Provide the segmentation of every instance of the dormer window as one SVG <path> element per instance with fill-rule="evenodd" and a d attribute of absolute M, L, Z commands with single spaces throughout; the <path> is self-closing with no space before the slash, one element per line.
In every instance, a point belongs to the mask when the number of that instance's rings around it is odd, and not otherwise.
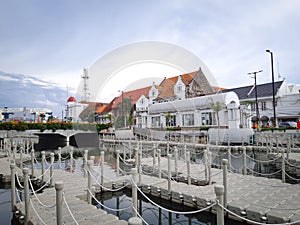
<path fill-rule="evenodd" d="M 182 91 L 182 85 L 178 85 L 177 89 L 179 93 L 180 92 Z"/>

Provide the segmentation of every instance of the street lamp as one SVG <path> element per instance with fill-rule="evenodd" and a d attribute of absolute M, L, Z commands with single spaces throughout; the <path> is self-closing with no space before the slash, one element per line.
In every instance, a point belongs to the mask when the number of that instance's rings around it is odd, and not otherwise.
<path fill-rule="evenodd" d="M 266 52 L 270 53 L 271 57 L 271 63 L 272 79 L 272 88 L 273 104 L 273 128 L 277 127 L 276 126 L 276 111 L 275 106 L 276 108 L 275 95 L 275 91 L 274 78 L 274 74 L 273 59 L 273 52 L 268 49 L 264 51 L 266 51 Z"/>
<path fill-rule="evenodd" d="M 255 93 L 255 97 L 256 111 L 257 123 L 258 125 L 259 116 L 260 118 L 259 113 L 258 104 L 257 93 L 257 89 L 256 78 L 256 74 L 261 72 L 264 70 L 261 70 L 257 71 L 248 73 L 248 75 L 252 75 L 253 73 L 254 77 L 253 76 L 255 83 L 254 81 Z M 258 130 L 258 127 L 257 128 Z"/>

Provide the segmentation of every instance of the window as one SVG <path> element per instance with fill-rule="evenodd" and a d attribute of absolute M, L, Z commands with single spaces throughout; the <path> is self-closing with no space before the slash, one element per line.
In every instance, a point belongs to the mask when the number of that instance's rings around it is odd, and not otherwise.
<path fill-rule="evenodd" d="M 155 116 L 151 118 L 151 121 L 152 127 L 160 127 L 160 116 Z"/>
<path fill-rule="evenodd" d="M 193 126 L 194 124 L 194 114 L 183 114 L 182 117 L 182 122 L 183 126 Z"/>
<path fill-rule="evenodd" d="M 255 103 L 252 103 L 251 106 L 251 111 L 256 111 L 256 107 Z"/>
<path fill-rule="evenodd" d="M 144 104 L 144 98 L 142 98 L 140 102 L 142 104 Z"/>
<path fill-rule="evenodd" d="M 174 126 L 172 127 L 176 126 L 176 116 L 175 115 L 171 115 L 168 117 L 166 117 L 166 126 L 169 126 L 171 127 Z"/>
<path fill-rule="evenodd" d="M 178 85 L 177 89 L 179 93 L 180 92 L 182 91 L 182 85 Z"/>
<path fill-rule="evenodd" d="M 267 109 L 266 106 L 266 102 L 261 102 L 261 110 L 264 111 Z"/>
<path fill-rule="evenodd" d="M 214 117 L 214 113 L 210 112 L 204 112 L 206 113 L 201 113 L 202 123 L 202 125 L 212 125 L 216 124 Z"/>

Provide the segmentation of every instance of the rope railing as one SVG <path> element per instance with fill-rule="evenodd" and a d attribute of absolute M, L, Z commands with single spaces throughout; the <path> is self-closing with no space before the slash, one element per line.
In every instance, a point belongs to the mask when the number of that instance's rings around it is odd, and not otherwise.
<path fill-rule="evenodd" d="M 21 205 L 24 205 L 23 201 L 21 200 L 20 193 L 25 193 L 23 191 L 16 188 L 17 197 L 20 204 L 21 202 Z"/>
<path fill-rule="evenodd" d="M 44 221 L 40 216 L 35 208 L 33 203 L 31 198 L 30 200 L 29 198 L 29 201 L 31 205 L 34 212 L 38 218 L 40 220 L 42 224 L 46 225 L 48 224 L 44 222 Z"/>
<path fill-rule="evenodd" d="M 211 208 L 215 205 L 216 205 L 216 202 L 214 202 L 214 203 L 210 205 L 205 208 L 199 210 L 191 211 L 176 211 L 168 209 L 162 206 L 161 206 L 153 201 L 140 189 L 136 183 L 133 180 L 131 181 L 132 183 L 143 196 L 147 200 L 152 204 L 168 212 L 170 212 L 176 214 L 188 215 L 193 214 L 200 213 L 204 211 L 206 211 Z"/>
<path fill-rule="evenodd" d="M 217 205 L 220 207 L 229 214 L 230 214 L 239 219 L 243 221 L 247 222 L 251 224 L 260 225 L 267 225 L 265 224 L 272 225 L 292 225 L 296 224 L 300 222 L 300 220 L 292 222 L 284 223 L 273 224 L 267 223 L 263 223 L 251 220 L 237 214 L 229 210 L 217 201 Z"/>
<path fill-rule="evenodd" d="M 144 221 L 146 220 L 142 217 L 143 216 L 139 214 L 138 210 L 134 207 L 132 207 L 133 209 L 136 213 L 139 218 L 147 225 L 150 225 L 146 222 L 148 221 Z"/>
<path fill-rule="evenodd" d="M 300 167 L 299 167 L 296 165 L 290 164 L 292 163 L 288 162 L 290 161 L 285 158 L 285 163 L 290 166 L 297 169 L 300 169 Z"/>
<path fill-rule="evenodd" d="M 284 172 L 285 174 L 289 179 L 297 181 L 300 181 L 300 179 L 295 178 L 291 176 L 285 171 Z"/>
<path fill-rule="evenodd" d="M 280 154 L 277 158 L 276 158 L 269 160 L 261 160 L 255 159 L 246 154 L 246 157 L 252 160 L 253 161 L 260 163 L 270 163 L 275 161 L 281 158 Z"/>
<path fill-rule="evenodd" d="M 75 223 L 76 225 L 80 225 L 79 224 L 75 218 L 66 200 L 64 192 L 62 196 L 63 198 L 63 200 L 71 217 Z"/>
<path fill-rule="evenodd" d="M 29 179 L 30 188 L 31 186 L 31 191 L 37 200 L 40 205 L 45 208 L 52 208 L 56 206 L 56 203 L 52 205 L 46 205 L 42 202 L 41 201 L 38 197 L 36 193 L 37 192 L 39 191 L 34 190 L 33 186 L 30 180 Z"/>
<path fill-rule="evenodd" d="M 88 189 L 88 191 L 92 197 L 96 202 L 96 203 L 105 208 L 112 211 L 117 212 L 124 211 L 132 208 L 132 206 L 129 206 L 124 208 L 118 209 L 114 209 L 110 207 L 106 206 L 104 205 L 106 204 L 103 204 L 94 196 L 92 192 Z"/>
<path fill-rule="evenodd" d="M 247 171 L 248 170 L 252 173 L 263 176 L 271 176 L 279 173 L 282 172 L 282 169 L 279 170 L 275 172 L 271 173 L 264 173 L 258 172 L 252 169 L 247 166 L 246 167 Z"/>

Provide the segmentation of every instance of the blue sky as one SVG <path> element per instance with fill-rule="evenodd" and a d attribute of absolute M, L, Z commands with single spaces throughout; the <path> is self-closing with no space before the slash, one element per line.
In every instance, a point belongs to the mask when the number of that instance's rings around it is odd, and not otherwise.
<path fill-rule="evenodd" d="M 31 75 L 58 83 L 62 86 L 76 87 L 79 83 L 83 68 L 92 66 L 100 57 L 121 46 L 140 41 L 160 41 L 178 45 L 194 53 L 206 64 L 216 78 L 219 86 L 226 87 L 234 87 L 253 84 L 253 79 L 246 73 L 264 69 L 263 73 L 257 75 L 257 83 L 271 82 L 270 67 L 270 54 L 266 53 L 264 49 L 271 49 L 274 53 L 274 65 L 276 80 L 279 74 L 290 83 L 300 84 L 299 68 L 300 52 L 300 1 L 294 0 L 255 0 L 251 1 L 229 0 L 168 0 L 138 1 L 130 0 L 126 1 L 118 0 L 105 1 L 97 0 L 0 0 L 0 71 L 11 72 Z"/>

